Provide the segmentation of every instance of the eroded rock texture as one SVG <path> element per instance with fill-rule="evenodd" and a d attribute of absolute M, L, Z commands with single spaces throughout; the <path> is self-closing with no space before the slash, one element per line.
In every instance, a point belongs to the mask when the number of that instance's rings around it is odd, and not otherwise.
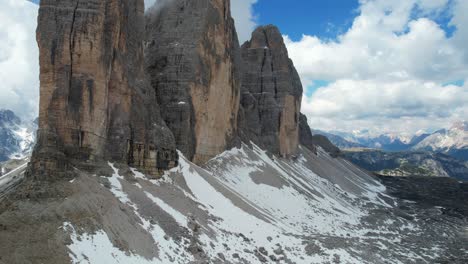
<path fill-rule="evenodd" d="M 48 175 L 52 172 L 66 171 L 71 161 L 83 162 L 104 159 L 119 161 L 141 168 L 153 175 L 159 174 L 162 170 L 174 166 L 177 160 L 173 136 L 160 117 L 154 92 L 150 86 L 144 70 L 144 0 L 41 0 L 38 20 L 37 39 L 40 51 L 40 106 L 38 142 L 32 158 L 31 168 L 35 175 Z"/>
<path fill-rule="evenodd" d="M 175 136 L 177 148 L 183 152 L 185 156 L 196 163 L 201 164 L 232 146 L 237 134 L 237 116 L 239 107 L 240 85 L 240 75 L 237 68 L 240 58 L 240 50 L 233 19 L 231 17 L 229 0 L 174 0 L 166 1 L 158 1 L 156 6 L 147 14 L 147 47 L 146 52 L 147 70 L 151 77 L 151 82 L 161 106 L 161 115 Z"/>
<path fill-rule="evenodd" d="M 302 95 L 302 87 L 299 76 L 290 59 L 280 31 L 273 25 L 259 27 L 253 32 L 251 40 L 243 44 L 241 48 L 242 56 L 242 80 L 240 121 L 241 139 L 246 142 L 251 141 L 274 154 L 288 157 L 296 154 L 299 141 L 299 118 Z"/>
<path fill-rule="evenodd" d="M 299 122 L 299 143 L 303 146 L 307 147 L 310 150 L 315 153 L 317 152 L 316 146 L 314 145 L 313 134 L 312 136 L 312 131 L 308 123 L 307 117 L 304 114 L 300 113 Z"/>

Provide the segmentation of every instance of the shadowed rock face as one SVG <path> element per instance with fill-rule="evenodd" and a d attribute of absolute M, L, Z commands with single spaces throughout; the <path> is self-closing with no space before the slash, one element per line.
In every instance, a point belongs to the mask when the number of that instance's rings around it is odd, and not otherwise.
<path fill-rule="evenodd" d="M 143 169 L 153 175 L 176 164 L 177 158 L 173 136 L 160 117 L 159 111 L 154 92 L 150 87 L 144 71 L 143 45 L 144 31 L 144 0 L 41 0 L 38 20 L 37 39 L 40 51 L 40 105 L 38 142 L 33 155 L 31 168 L 35 175 L 46 175 L 51 171 L 67 171 L 70 161 L 85 162 L 104 158 L 124 162 Z"/>
<path fill-rule="evenodd" d="M 232 146 L 237 134 L 237 117 L 239 106 L 240 84 L 240 76 L 237 68 L 240 58 L 240 50 L 233 20 L 231 17 L 229 0 L 174 0 L 170 1 L 159 1 L 153 9 L 147 13 L 147 37 L 146 62 L 147 70 L 151 77 L 151 83 L 161 106 L 161 115 L 175 136 L 177 148 L 183 152 L 185 156 L 196 163 L 201 164 Z"/>
<path fill-rule="evenodd" d="M 316 145 L 315 147 L 311 128 L 309 127 L 307 117 L 303 114 L 301 112 L 299 122 L 299 143 L 304 146 L 308 148 L 310 150 L 315 153 L 317 152 Z"/>
<path fill-rule="evenodd" d="M 246 142 L 251 141 L 274 154 L 286 157 L 296 154 L 299 141 L 299 118 L 302 95 L 302 87 L 299 76 L 288 56 L 288 52 L 281 34 L 275 26 L 270 25 L 257 28 L 252 35 L 252 39 L 242 45 L 242 81 L 240 125 L 242 140 Z"/>
<path fill-rule="evenodd" d="M 332 157 L 338 157 L 342 155 L 341 150 L 332 143 L 329 140 L 326 136 L 320 135 L 313 135 L 312 140 L 312 144 L 315 146 L 321 147 L 324 151 L 328 152 Z"/>

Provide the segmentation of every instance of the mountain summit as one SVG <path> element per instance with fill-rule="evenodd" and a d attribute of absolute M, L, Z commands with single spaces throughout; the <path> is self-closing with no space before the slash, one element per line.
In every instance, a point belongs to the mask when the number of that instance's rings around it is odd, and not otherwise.
<path fill-rule="evenodd" d="M 240 49 L 233 20 L 230 13 L 230 0 L 209 0 L 195 1 L 177 0 L 158 3 L 144 18 L 142 1 L 109 0 L 104 2 L 67 0 L 59 2 L 41 1 L 38 22 L 37 39 L 40 49 L 41 89 L 38 142 L 32 157 L 30 174 L 37 178 L 42 175 L 49 179 L 52 175 L 68 172 L 70 168 L 82 165 L 86 167 L 107 160 L 128 164 L 156 177 L 161 176 L 164 170 L 177 166 L 176 147 L 190 160 L 200 165 L 226 150 L 239 145 L 241 141 L 258 144 L 277 156 L 290 157 L 296 154 L 299 144 L 299 123 L 302 88 L 299 77 L 289 57 L 281 34 L 275 26 L 259 27 L 252 35 L 252 39 Z"/>
<path fill-rule="evenodd" d="M 243 112 L 240 116 L 242 139 L 247 142 L 252 141 L 273 153 L 285 157 L 296 154 L 299 143 L 299 123 L 301 103 L 303 88 L 298 74 L 288 54 L 282 35 L 277 27 L 270 25 L 258 28 L 252 33 L 252 39 L 242 45 L 242 56 L 243 66 L 241 107 Z"/>
<path fill-rule="evenodd" d="M 144 70 L 144 1 L 124 0 L 89 1 L 67 0 L 61 1 L 43 0 L 40 5 L 38 21 L 37 40 L 40 51 L 40 103 L 38 141 L 31 160 L 31 175 L 37 178 L 48 178 L 71 170 L 72 164 L 87 163 L 101 160 L 113 160 L 126 163 L 139 168 L 152 175 L 162 175 L 162 170 L 172 168 L 177 162 L 174 137 L 161 118 L 154 90 L 150 86 L 148 79 Z"/>
<path fill-rule="evenodd" d="M 452 125 L 450 129 L 446 130 L 447 129 L 440 130 L 424 138 L 423 140 L 413 147 L 413 149 L 418 150 L 426 150 L 445 153 L 450 155 L 461 160 L 468 161 L 468 122 L 457 122 Z"/>
<path fill-rule="evenodd" d="M 407 189 L 389 196 L 389 190 L 372 175 L 342 158 L 341 153 L 324 137 L 313 137 L 306 118 L 300 113 L 302 86 L 278 28 L 270 25 L 257 28 L 250 40 L 240 47 L 230 12 L 230 0 L 162 0 L 144 16 L 144 0 L 41 0 L 37 32 L 40 55 L 40 105 L 38 141 L 29 164 L 9 162 L 0 180 L 0 263 L 96 264 L 209 263 L 447 263 L 465 259 L 468 236 L 464 236 L 466 225 L 468 190 L 464 184 L 449 178 L 431 182 L 419 190 L 410 183 L 395 182 Z M 423 205 L 407 200 L 422 199 Z"/>
<path fill-rule="evenodd" d="M 2 162 L 11 159 L 23 159 L 31 153 L 35 143 L 37 125 L 36 121 L 27 122 L 22 120 L 14 114 L 16 113 L 9 110 L 0 110 L 0 162 Z"/>
<path fill-rule="evenodd" d="M 239 108 L 240 84 L 240 51 L 234 21 L 231 16 L 230 0 L 199 0 L 195 1 L 179 0 L 160 1 L 146 14 L 147 26 L 146 68 L 150 78 L 152 87 L 156 94 L 157 101 L 161 107 L 161 113 L 163 118 L 175 137 L 177 147 L 187 158 L 201 165 L 210 159 L 235 145 L 237 138 L 237 120 Z"/>

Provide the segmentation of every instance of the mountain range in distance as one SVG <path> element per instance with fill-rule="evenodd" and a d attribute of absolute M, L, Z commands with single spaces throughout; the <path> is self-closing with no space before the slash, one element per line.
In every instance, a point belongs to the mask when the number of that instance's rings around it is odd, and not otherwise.
<path fill-rule="evenodd" d="M 358 150 L 346 150 L 342 151 L 342 156 L 361 168 L 374 172 L 379 175 L 386 176 L 409 177 L 407 176 L 418 177 L 450 177 L 464 181 L 468 181 L 468 163 L 443 153 L 424 151 L 385 152 L 380 150 L 364 149 Z"/>
<path fill-rule="evenodd" d="M 0 110 L 0 162 L 6 161 L 12 159 L 21 159 L 30 155 L 34 146 L 36 140 L 37 120 L 29 121 L 24 121 L 20 118 L 11 110 Z"/>
<path fill-rule="evenodd" d="M 330 141 L 342 150 L 346 150 L 364 148 L 379 150 L 390 152 L 413 151 L 426 151 L 443 153 L 464 161 L 468 161 L 468 121 L 455 122 L 449 129 L 442 129 L 432 133 L 419 133 L 413 136 L 404 136 L 392 134 L 383 134 L 376 136 L 371 136 L 367 130 L 351 132 L 313 130 L 313 134 L 320 134 L 328 137 Z"/>
<path fill-rule="evenodd" d="M 404 177 L 408 176 L 425 177 L 451 177 L 460 180 L 468 181 L 468 122 L 457 122 L 448 129 L 442 129 L 432 133 L 420 133 L 411 137 L 388 134 L 384 134 L 373 137 L 369 135 L 368 131 L 356 131 L 349 133 L 336 131 L 328 132 L 317 130 L 313 131 L 314 135 L 324 135 L 335 145 L 342 150 L 340 154 L 358 166 L 379 175 Z"/>
<path fill-rule="evenodd" d="M 396 176 L 428 176 L 451 177 L 461 180 L 468 180 L 467 139 L 467 122 L 458 122 L 449 129 L 442 129 L 430 134 L 420 134 L 413 137 L 403 137 L 387 134 L 383 134 L 373 138 L 365 131 L 347 133 L 343 132 L 329 132 L 314 130 L 313 142 L 334 156 L 340 155 L 340 148 L 343 156 L 358 166 L 381 175 Z M 32 121 L 24 121 L 11 110 L 0 110 L 0 163 L 11 159 L 20 160 L 30 156 L 36 139 L 37 119 Z"/>

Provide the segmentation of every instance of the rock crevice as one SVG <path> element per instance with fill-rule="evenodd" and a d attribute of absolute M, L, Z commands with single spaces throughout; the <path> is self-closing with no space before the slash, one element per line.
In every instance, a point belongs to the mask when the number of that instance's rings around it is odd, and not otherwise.
<path fill-rule="evenodd" d="M 33 175 L 48 175 L 65 173 L 78 164 L 92 165 L 95 161 L 109 160 L 126 163 L 155 176 L 176 165 L 178 158 L 176 147 L 193 163 L 202 164 L 228 149 L 239 145 L 240 141 L 253 142 L 273 154 L 285 157 L 293 157 L 305 136 L 301 135 L 300 116 L 302 86 L 278 28 L 270 25 L 258 28 L 252 35 L 252 39 L 240 47 L 228 0 L 161 0 L 144 16 L 144 0 L 42 0 L 39 13 L 37 37 L 40 53 L 40 74 L 41 86 L 38 142 L 30 166 Z"/>
<path fill-rule="evenodd" d="M 277 27 L 270 25 L 258 27 L 253 33 L 251 40 L 243 44 L 241 48 L 242 60 L 242 76 L 241 105 L 239 123 L 241 139 L 246 142 L 252 142 L 274 154 L 284 157 L 290 157 L 295 155 L 298 149 L 299 141 L 299 118 L 302 95 L 302 85 L 292 62 L 288 56 L 288 52 L 281 34 Z"/>
<path fill-rule="evenodd" d="M 138 167 L 152 175 L 158 175 L 164 170 L 177 164 L 177 156 L 173 136 L 160 117 L 155 95 L 150 86 L 144 70 L 143 50 L 144 32 L 144 0 L 109 0 L 103 1 L 57 0 L 42 0 L 38 20 L 37 39 L 40 51 L 40 105 L 38 143 L 33 154 L 31 165 L 32 174 L 40 178 L 59 174 L 68 171 L 72 163 L 87 163 L 98 160 L 112 160 Z"/>
<path fill-rule="evenodd" d="M 237 134 L 237 116 L 239 107 L 240 81 L 239 72 L 240 50 L 237 35 L 231 13 L 229 0 L 201 0 L 197 1 L 179 0 L 158 2 L 147 14 L 147 36 L 146 65 L 147 71 L 151 77 L 151 83 L 162 109 L 161 113 L 163 118 L 175 136 L 177 147 L 188 158 L 196 163 L 201 164 L 234 145 Z"/>

